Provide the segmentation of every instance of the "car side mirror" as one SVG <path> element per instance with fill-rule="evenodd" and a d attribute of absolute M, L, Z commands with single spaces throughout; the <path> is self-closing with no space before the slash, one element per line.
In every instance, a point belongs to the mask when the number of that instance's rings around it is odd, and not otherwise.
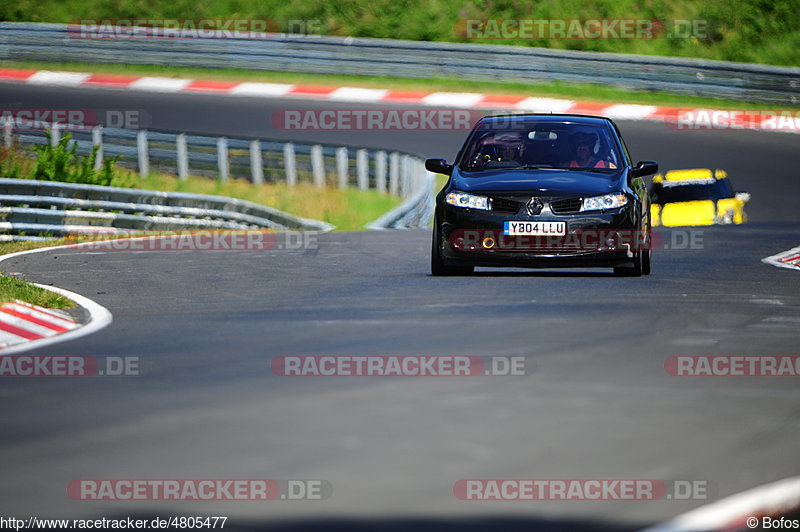
<path fill-rule="evenodd" d="M 747 203 L 751 199 L 751 195 L 749 192 L 745 191 L 737 191 L 735 195 L 735 199 L 742 201 L 743 203 Z"/>
<path fill-rule="evenodd" d="M 425 169 L 431 172 L 447 175 L 450 176 L 452 173 L 453 165 L 447 164 L 446 159 L 440 159 L 432 158 L 425 161 Z"/>
<path fill-rule="evenodd" d="M 657 173 L 659 168 L 657 162 L 653 161 L 639 161 L 636 165 L 633 170 L 635 177 L 642 177 L 650 175 Z"/>

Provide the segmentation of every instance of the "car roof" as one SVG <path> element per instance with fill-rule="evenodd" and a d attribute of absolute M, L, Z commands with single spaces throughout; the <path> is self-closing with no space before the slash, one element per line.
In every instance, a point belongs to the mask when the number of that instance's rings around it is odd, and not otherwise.
<path fill-rule="evenodd" d="M 524 122 L 533 119 L 542 122 L 551 122 L 572 123 L 582 125 L 607 126 L 609 123 L 614 125 L 614 121 L 608 118 L 588 115 L 574 114 L 531 113 L 523 113 L 515 114 L 490 115 L 482 118 L 480 123 L 489 123 L 502 121 L 506 123 L 511 122 Z"/>
<path fill-rule="evenodd" d="M 653 183 L 668 183 L 672 186 L 708 184 L 712 184 L 717 181 L 728 177 L 727 172 L 721 169 L 715 169 L 702 168 L 698 169 L 684 169 L 670 170 L 663 174 L 658 174 L 653 177 Z"/>

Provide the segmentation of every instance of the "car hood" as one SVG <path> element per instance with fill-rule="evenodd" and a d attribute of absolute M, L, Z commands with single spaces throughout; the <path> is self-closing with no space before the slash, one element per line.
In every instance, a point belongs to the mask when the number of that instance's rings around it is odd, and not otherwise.
<path fill-rule="evenodd" d="M 462 191 L 475 193 L 520 192 L 557 196 L 568 195 L 582 196 L 601 195 L 621 190 L 621 181 L 625 173 L 623 169 L 615 173 L 599 173 L 574 170 L 502 170 L 468 173 L 462 173 L 456 168 L 453 175 L 455 188 Z"/>

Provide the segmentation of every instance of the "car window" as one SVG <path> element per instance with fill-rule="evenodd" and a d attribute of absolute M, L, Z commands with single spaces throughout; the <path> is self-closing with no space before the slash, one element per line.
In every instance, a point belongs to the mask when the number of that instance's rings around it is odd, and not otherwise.
<path fill-rule="evenodd" d="M 545 122 L 540 123 L 507 124 L 502 128 L 495 128 L 488 124 L 483 124 L 477 128 L 462 152 L 459 168 L 468 172 L 485 171 L 495 169 L 528 167 L 558 169 L 578 169 L 582 168 L 616 170 L 624 164 L 609 127 Z"/>

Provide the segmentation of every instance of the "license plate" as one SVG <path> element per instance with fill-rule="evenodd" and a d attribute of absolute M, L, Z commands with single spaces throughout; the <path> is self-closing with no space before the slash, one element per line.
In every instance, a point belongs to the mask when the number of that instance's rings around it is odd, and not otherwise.
<path fill-rule="evenodd" d="M 504 224 L 504 235 L 515 236 L 562 236 L 566 235 L 566 222 L 536 221 L 538 222 L 524 221 L 506 221 Z"/>

